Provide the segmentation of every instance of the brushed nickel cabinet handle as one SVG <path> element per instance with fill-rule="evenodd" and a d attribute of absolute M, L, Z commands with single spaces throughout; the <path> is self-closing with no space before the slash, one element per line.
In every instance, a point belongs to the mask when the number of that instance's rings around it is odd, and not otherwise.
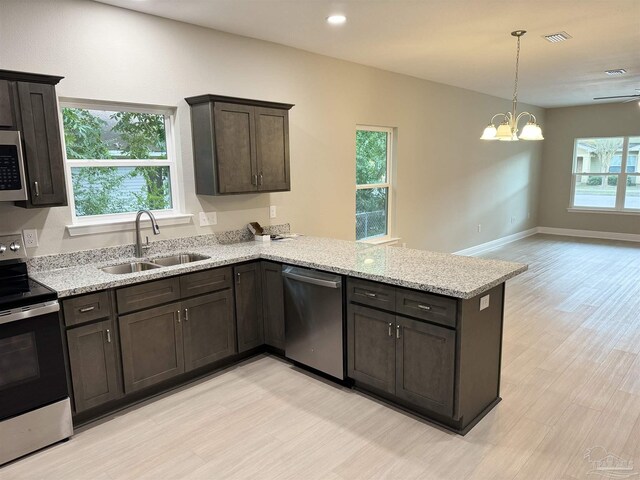
<path fill-rule="evenodd" d="M 419 304 L 418 307 L 419 309 L 427 311 L 431 310 L 431 306 L 427 305 Z"/>
<path fill-rule="evenodd" d="M 365 295 L 372 298 L 376 298 L 378 296 L 374 293 L 370 292 L 365 292 Z"/>
<path fill-rule="evenodd" d="M 392 329 L 393 324 L 392 323 L 388 323 L 388 336 L 391 337 L 393 336 Z"/>
<path fill-rule="evenodd" d="M 257 187 L 258 181 L 258 176 L 259 175 L 256 174 L 252 175 L 252 185 L 256 185 Z"/>
<path fill-rule="evenodd" d="M 241 273 L 239 272 L 237 272 L 237 284 L 239 285 L 241 281 Z"/>
<path fill-rule="evenodd" d="M 398 338 L 399 339 L 401 335 L 400 334 L 400 329 L 401 329 L 400 325 L 396 325 L 396 338 Z"/>
<path fill-rule="evenodd" d="M 184 311 L 184 318 L 185 322 L 189 320 L 188 313 L 188 308 L 185 308 Z"/>
<path fill-rule="evenodd" d="M 95 306 L 91 306 L 89 307 L 84 307 L 79 309 L 79 312 L 82 313 L 86 313 L 94 310 L 95 308 Z"/>
<path fill-rule="evenodd" d="M 111 334 L 109 329 L 106 329 L 107 343 L 111 343 Z"/>
<path fill-rule="evenodd" d="M 181 323 L 181 311 L 179 310 L 175 313 L 177 313 L 177 322 L 180 323 Z"/>
<path fill-rule="evenodd" d="M 39 185 L 38 181 L 35 181 L 34 184 L 34 192 L 36 197 L 39 197 L 40 195 Z"/>
<path fill-rule="evenodd" d="M 263 174 L 261 171 L 259 175 L 258 185 L 262 186 L 263 184 Z"/>

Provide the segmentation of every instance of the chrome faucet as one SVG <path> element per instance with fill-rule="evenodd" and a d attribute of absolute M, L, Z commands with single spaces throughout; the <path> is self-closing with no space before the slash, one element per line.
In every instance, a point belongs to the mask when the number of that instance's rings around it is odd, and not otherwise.
<path fill-rule="evenodd" d="M 135 225 L 136 231 L 136 235 L 135 256 L 139 258 L 150 248 L 149 241 L 149 237 L 147 236 L 145 245 L 142 244 L 140 230 L 140 220 L 142 215 L 146 213 L 150 218 L 153 231 L 154 235 L 158 235 L 160 232 L 160 230 L 155 217 L 150 210 L 139 210 L 136 217 Z"/>

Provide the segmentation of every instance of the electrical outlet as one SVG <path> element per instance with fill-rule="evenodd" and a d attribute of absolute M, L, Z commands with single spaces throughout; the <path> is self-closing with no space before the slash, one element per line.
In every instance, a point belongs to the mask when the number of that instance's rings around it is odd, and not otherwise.
<path fill-rule="evenodd" d="M 24 229 L 23 232 L 24 246 L 28 248 L 33 248 L 39 246 L 38 242 L 37 231 L 36 229 Z"/>
<path fill-rule="evenodd" d="M 490 295 L 486 295 L 480 298 L 480 311 L 481 311 L 489 307 L 490 297 Z"/>
<path fill-rule="evenodd" d="M 269 212 L 270 218 L 276 218 L 277 214 L 276 210 L 276 206 L 272 206 L 274 205 L 270 206 Z"/>
<path fill-rule="evenodd" d="M 200 226 L 208 226 L 209 224 L 208 217 L 207 219 L 207 214 L 204 212 L 200 212 L 199 215 L 199 222 Z"/>
<path fill-rule="evenodd" d="M 210 225 L 217 225 L 217 212 L 208 212 L 207 215 L 209 222 Z"/>
<path fill-rule="evenodd" d="M 482 225 L 480 224 L 478 224 L 477 228 L 477 232 L 480 233 L 481 233 L 482 229 Z"/>

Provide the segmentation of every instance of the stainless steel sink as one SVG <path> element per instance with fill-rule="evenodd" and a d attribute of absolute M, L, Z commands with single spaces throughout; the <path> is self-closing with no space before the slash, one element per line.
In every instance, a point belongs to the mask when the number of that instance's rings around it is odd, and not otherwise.
<path fill-rule="evenodd" d="M 150 261 L 157 265 L 164 266 L 170 266 L 189 263 L 197 261 L 209 259 L 210 257 L 204 255 L 189 253 L 184 253 L 170 256 L 151 259 Z"/>
<path fill-rule="evenodd" d="M 140 272 L 153 269 L 160 268 L 160 266 L 153 263 L 147 262 L 129 262 L 131 263 L 120 264 L 101 268 L 101 270 L 107 273 L 114 274 L 124 274 L 131 273 Z"/>

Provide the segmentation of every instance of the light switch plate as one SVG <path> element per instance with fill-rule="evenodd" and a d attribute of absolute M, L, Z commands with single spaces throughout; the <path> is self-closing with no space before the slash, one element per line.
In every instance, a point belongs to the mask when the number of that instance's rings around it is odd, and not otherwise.
<path fill-rule="evenodd" d="M 276 206 L 270 206 L 270 208 L 269 212 L 270 218 L 276 218 L 277 215 Z"/>
<path fill-rule="evenodd" d="M 24 229 L 23 232 L 24 246 L 28 248 L 33 248 L 39 246 L 37 233 L 37 229 Z"/>
<path fill-rule="evenodd" d="M 489 307 L 490 301 L 490 295 L 486 295 L 480 298 L 480 311 L 481 311 Z"/>
<path fill-rule="evenodd" d="M 215 225 L 217 224 L 217 212 L 200 212 L 199 215 L 199 222 L 200 226 L 204 226 Z"/>

